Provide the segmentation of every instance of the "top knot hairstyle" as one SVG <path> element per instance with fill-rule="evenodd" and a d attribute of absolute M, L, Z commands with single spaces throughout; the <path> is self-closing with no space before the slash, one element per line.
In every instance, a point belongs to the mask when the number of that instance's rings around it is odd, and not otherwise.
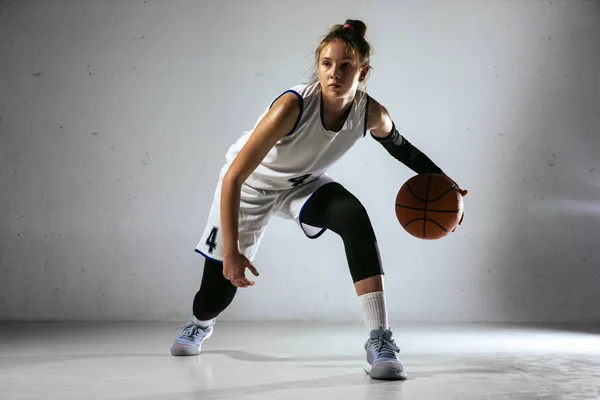
<path fill-rule="evenodd" d="M 361 61 L 362 66 L 368 66 L 369 64 L 371 52 L 371 47 L 365 38 L 367 27 L 361 20 L 348 20 L 343 24 L 334 25 L 323 39 L 317 48 L 315 54 L 317 61 L 321 51 L 330 43 L 336 40 L 342 41 L 354 51 Z"/>
<path fill-rule="evenodd" d="M 342 24 L 337 24 L 331 27 L 327 34 L 323 37 L 315 52 L 315 57 L 316 65 L 318 65 L 320 55 L 322 50 L 331 43 L 337 40 L 344 42 L 354 53 L 360 61 L 362 67 L 367 67 L 371 70 L 370 63 L 370 58 L 372 50 L 371 46 L 365 38 L 367 27 L 362 21 L 349 19 Z M 319 79 L 316 71 L 312 77 L 311 81 L 315 82 Z"/>

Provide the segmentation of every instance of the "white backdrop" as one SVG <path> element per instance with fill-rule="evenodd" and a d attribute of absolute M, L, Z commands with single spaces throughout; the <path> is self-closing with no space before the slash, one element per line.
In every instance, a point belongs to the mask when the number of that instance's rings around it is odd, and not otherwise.
<path fill-rule="evenodd" d="M 394 198 L 401 184 L 413 175 L 368 137 L 351 150 L 329 173 L 362 199 L 370 214 L 378 237 L 386 274 L 390 319 L 410 321 L 600 321 L 599 261 L 600 183 L 600 4 L 596 2 L 546 1 L 268 1 L 125 0 L 121 1 L 3 1 L 0 10 L 0 320 L 185 320 L 201 278 L 203 258 L 193 251 L 202 232 L 225 151 L 280 92 L 307 79 L 319 39 L 331 25 L 354 17 L 368 24 L 367 38 L 374 47 L 369 93 L 388 108 L 401 131 L 471 193 L 465 199 L 466 219 L 455 234 L 434 243 L 416 240 L 403 231 L 394 217 Z M 357 320 L 361 319 L 341 240 L 330 231 L 315 242 L 305 238 L 294 223 L 273 218 L 255 263 L 261 274 L 255 287 L 241 291 L 222 318 L 233 320 Z"/>

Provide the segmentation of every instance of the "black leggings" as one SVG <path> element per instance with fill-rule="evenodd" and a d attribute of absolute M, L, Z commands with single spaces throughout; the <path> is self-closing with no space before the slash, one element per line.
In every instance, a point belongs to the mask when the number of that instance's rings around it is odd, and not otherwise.
<path fill-rule="evenodd" d="M 352 279 L 354 283 L 373 276 L 384 274 L 381 263 L 375 235 L 371 222 L 364 207 L 358 199 L 338 183 L 329 183 L 318 189 L 308 201 L 302 213 L 302 222 L 308 225 L 329 229 L 339 235 L 343 241 Z M 230 305 L 238 289 L 223 276 L 221 263 L 206 259 L 200 290 L 195 295 L 193 306 L 193 315 L 200 320 L 209 320 L 216 317 Z"/>

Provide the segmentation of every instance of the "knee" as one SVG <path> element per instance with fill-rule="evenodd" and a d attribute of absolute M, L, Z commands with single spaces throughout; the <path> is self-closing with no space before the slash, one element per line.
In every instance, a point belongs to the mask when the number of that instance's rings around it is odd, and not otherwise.
<path fill-rule="evenodd" d="M 371 226 L 370 220 L 366 209 L 360 201 L 353 195 L 350 194 L 334 204 L 330 213 L 330 225 L 339 228 L 335 230 L 346 230 L 350 228 L 355 227 L 363 229 Z"/>

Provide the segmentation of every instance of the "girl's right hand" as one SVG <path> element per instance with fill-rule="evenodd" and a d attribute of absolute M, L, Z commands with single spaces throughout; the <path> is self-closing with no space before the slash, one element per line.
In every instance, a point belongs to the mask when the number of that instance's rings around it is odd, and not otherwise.
<path fill-rule="evenodd" d="M 223 264 L 223 276 L 227 279 L 236 287 L 245 288 L 249 286 L 253 286 L 255 282 L 248 279 L 245 275 L 245 269 L 248 268 L 255 276 L 259 276 L 259 273 L 248 259 L 248 258 L 238 251 L 235 253 L 224 257 Z"/>

